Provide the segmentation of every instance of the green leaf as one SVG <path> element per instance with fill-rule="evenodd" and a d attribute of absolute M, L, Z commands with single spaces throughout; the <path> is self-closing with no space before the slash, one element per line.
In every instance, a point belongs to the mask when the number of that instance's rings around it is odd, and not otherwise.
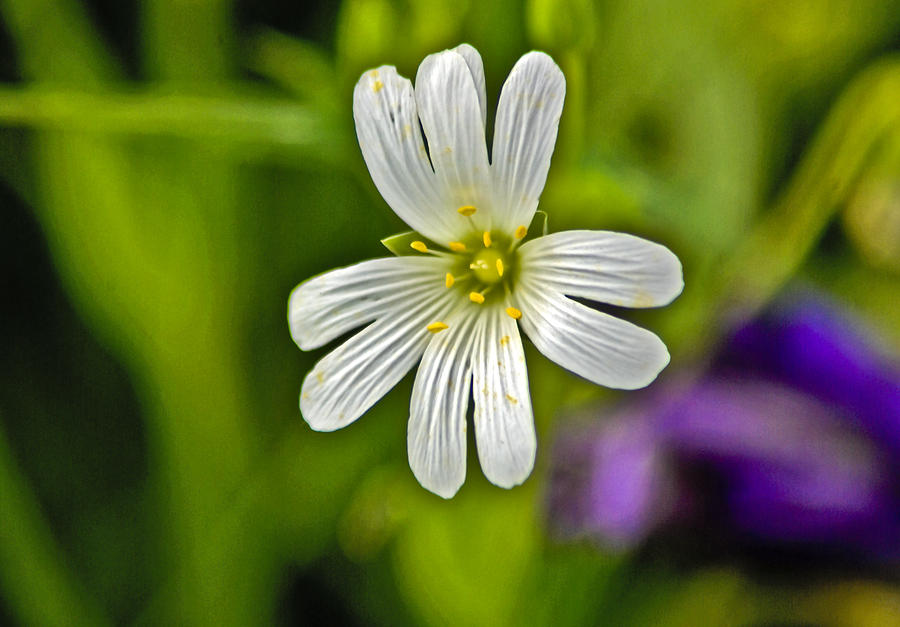
<path fill-rule="evenodd" d="M 412 242 L 417 241 L 423 242 L 429 246 L 433 245 L 431 241 L 414 231 L 407 231 L 390 236 L 381 240 L 381 243 L 392 253 L 397 256 L 403 256 L 420 254 L 410 247 Z"/>

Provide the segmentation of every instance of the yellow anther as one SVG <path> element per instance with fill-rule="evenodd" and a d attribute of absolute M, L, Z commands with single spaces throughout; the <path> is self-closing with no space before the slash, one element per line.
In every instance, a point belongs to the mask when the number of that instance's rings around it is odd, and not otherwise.
<path fill-rule="evenodd" d="M 477 304 L 483 304 L 485 299 L 481 293 L 475 292 L 469 292 L 469 299 L 473 302 Z"/>
<path fill-rule="evenodd" d="M 492 242 L 491 238 L 490 233 L 489 231 L 485 231 L 483 234 L 483 242 L 485 247 L 490 247 Z"/>
<path fill-rule="evenodd" d="M 496 267 L 497 273 L 501 278 L 503 275 L 504 271 L 504 267 L 503 262 L 501 258 L 497 258 L 496 261 Z"/>
<path fill-rule="evenodd" d="M 514 307 L 508 307 L 505 311 L 512 319 L 519 320 L 522 316 L 522 312 L 518 309 Z"/>
<path fill-rule="evenodd" d="M 464 243 L 456 241 L 448 243 L 449 248 L 453 251 L 458 252 L 462 252 L 466 250 L 466 247 Z"/>
<path fill-rule="evenodd" d="M 436 321 L 431 323 L 427 325 L 426 329 L 433 334 L 437 333 L 448 328 L 448 325 L 440 321 Z"/>
<path fill-rule="evenodd" d="M 410 247 L 415 250 L 419 252 L 424 253 L 428 251 L 428 249 L 425 243 L 417 240 L 410 243 Z"/>
<path fill-rule="evenodd" d="M 515 238 L 520 239 L 524 238 L 527 234 L 527 227 L 523 225 L 519 225 L 516 229 L 514 233 Z"/>
<path fill-rule="evenodd" d="M 445 277 L 445 284 L 446 288 L 448 288 L 452 287 L 455 281 L 455 280 L 452 274 L 448 273 L 447 273 Z"/>
<path fill-rule="evenodd" d="M 460 207 L 457 209 L 458 213 L 466 217 L 471 216 L 476 213 L 477 207 L 470 205 L 466 205 Z"/>

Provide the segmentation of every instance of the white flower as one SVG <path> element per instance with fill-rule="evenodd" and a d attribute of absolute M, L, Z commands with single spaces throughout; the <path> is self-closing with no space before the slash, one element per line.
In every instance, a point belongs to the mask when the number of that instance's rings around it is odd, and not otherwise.
<path fill-rule="evenodd" d="M 471 389 L 478 456 L 487 479 L 506 489 L 524 482 L 535 464 L 536 440 L 525 359 L 518 324 L 540 351 L 561 366 L 599 385 L 630 390 L 648 385 L 670 360 L 665 346 L 655 334 L 567 298 L 573 296 L 632 308 L 665 305 L 679 294 L 683 285 L 680 261 L 667 248 L 630 235 L 601 231 L 565 231 L 524 241 L 546 179 L 564 100 L 565 78 L 548 55 L 533 51 L 519 59 L 501 90 L 490 164 L 485 140 L 486 98 L 482 60 L 476 50 L 467 44 L 426 57 L 418 69 L 415 88 L 390 65 L 365 72 L 354 89 L 354 117 L 361 150 L 376 187 L 395 212 L 417 232 L 404 246 L 405 254 L 367 261 L 318 276 L 299 285 L 290 295 L 288 316 L 292 337 L 302 350 L 315 349 L 358 327 L 366 327 L 319 361 L 303 382 L 299 408 L 313 430 L 336 430 L 354 422 L 421 360 L 412 392 L 408 430 L 409 464 L 424 488 L 449 499 L 464 482 L 466 467 L 466 416 Z"/>

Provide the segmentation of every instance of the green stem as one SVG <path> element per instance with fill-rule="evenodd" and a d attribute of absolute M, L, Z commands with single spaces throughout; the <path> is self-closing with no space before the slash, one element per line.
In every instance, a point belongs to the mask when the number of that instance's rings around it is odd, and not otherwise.
<path fill-rule="evenodd" d="M 326 113 L 298 103 L 255 97 L 199 96 L 195 95 L 111 91 L 91 92 L 60 88 L 30 87 L 26 88 L 0 88 L 0 124 L 52 130 L 64 130 L 107 134 L 156 135 L 201 140 L 223 140 L 243 142 L 336 157 L 343 143 L 333 141 L 337 126 Z"/>
<path fill-rule="evenodd" d="M 785 191 L 728 258 L 695 273 L 677 307 L 678 314 L 668 321 L 671 328 L 680 330 L 679 344 L 697 360 L 708 353 L 709 346 L 729 330 L 731 325 L 752 316 L 767 304 L 800 268 L 813 249 L 831 220 L 849 198 L 874 155 L 885 140 L 900 133 L 900 59 L 890 58 L 875 64 L 854 81 L 837 103 Z"/>

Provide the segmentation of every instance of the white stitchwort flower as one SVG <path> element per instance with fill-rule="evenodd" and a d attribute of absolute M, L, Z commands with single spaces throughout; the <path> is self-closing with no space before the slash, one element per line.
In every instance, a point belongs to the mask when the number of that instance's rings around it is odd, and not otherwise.
<path fill-rule="evenodd" d="M 668 350 L 655 334 L 573 300 L 569 296 L 630 307 L 667 305 L 683 289 L 681 263 L 666 247 L 630 235 L 601 231 L 570 231 L 525 239 L 547 177 L 565 94 L 565 77 L 551 58 L 540 52 L 527 53 L 517 62 L 501 90 L 490 163 L 485 138 L 486 98 L 482 60 L 474 47 L 463 45 L 425 58 L 418 70 L 415 88 L 390 65 L 366 72 L 355 87 L 353 109 L 359 144 L 374 183 L 388 204 L 416 233 L 385 241 L 397 256 L 367 261 L 312 278 L 293 289 L 288 314 L 292 337 L 303 351 L 318 348 L 351 330 L 366 327 L 319 361 L 303 382 L 299 408 L 312 429 L 329 432 L 353 423 L 420 361 L 412 392 L 408 430 L 408 452 L 411 469 L 423 487 L 447 499 L 465 482 L 467 414 L 470 394 L 474 400 L 474 426 L 478 457 L 487 479 L 506 489 L 524 482 L 535 464 L 536 437 L 520 327 L 542 353 L 561 366 L 599 385 L 630 390 L 648 385 L 669 362 Z"/>

